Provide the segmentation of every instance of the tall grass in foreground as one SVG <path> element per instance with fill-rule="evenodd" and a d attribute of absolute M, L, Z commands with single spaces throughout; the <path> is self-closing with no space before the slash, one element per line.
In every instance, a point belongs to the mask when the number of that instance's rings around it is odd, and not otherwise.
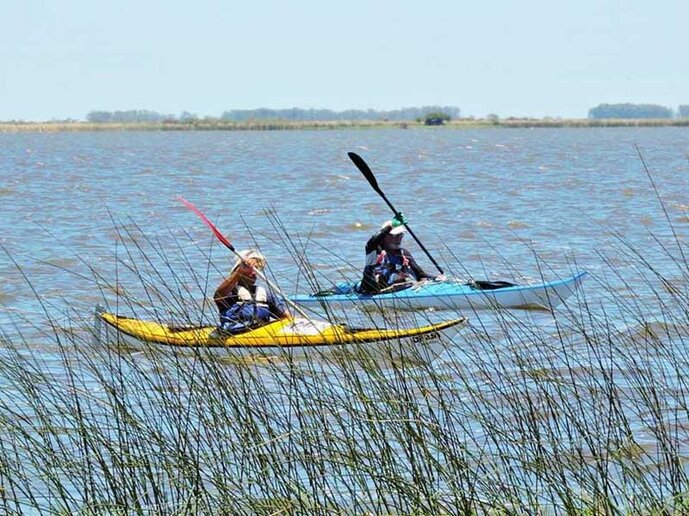
<path fill-rule="evenodd" d="M 63 324 L 47 316 L 45 341 L 39 346 L 22 335 L 0 338 L 0 511 L 6 514 L 198 514 L 202 513 L 323 514 L 587 513 L 591 514 L 682 513 L 689 509 L 686 457 L 689 450 L 689 387 L 684 373 L 689 365 L 689 272 L 679 240 L 656 246 L 667 264 L 660 274 L 650 258 L 621 239 L 615 265 L 607 275 L 591 279 L 579 294 L 545 320 L 527 311 L 489 311 L 469 313 L 471 324 L 437 361 L 376 361 L 363 354 L 330 359 L 318 353 L 298 361 L 285 354 L 240 360 L 231 357 L 154 348 L 139 353 L 93 339 L 91 320 L 75 312 Z M 93 281 L 110 309 L 139 317 L 187 323 L 207 322 L 216 316 L 206 301 L 220 273 L 198 262 L 199 253 L 212 262 L 210 251 L 179 238 L 172 263 L 169 238 L 162 244 L 130 224 L 118 226 L 117 276 L 111 279 L 92 268 Z M 301 270 L 303 291 L 323 281 L 306 258 L 308 236 L 285 235 L 283 244 Z M 642 293 L 626 287 L 619 264 L 638 273 Z M 123 288 L 138 282 L 137 297 L 131 297 Z M 328 314 L 342 319 L 352 314 Z M 368 323 L 382 324 L 376 315 Z"/>

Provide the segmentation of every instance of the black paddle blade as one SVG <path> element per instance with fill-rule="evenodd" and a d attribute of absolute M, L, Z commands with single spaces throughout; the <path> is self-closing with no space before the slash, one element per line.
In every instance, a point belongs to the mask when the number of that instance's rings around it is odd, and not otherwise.
<path fill-rule="evenodd" d="M 371 170 L 364 160 L 360 156 L 353 152 L 348 152 L 348 156 L 365 177 L 371 186 L 381 197 L 396 216 L 400 213 L 391 203 L 379 187 L 376 179 Z M 445 274 L 442 269 L 433 258 L 413 232 L 409 226 L 405 224 L 410 235 L 414 239 L 440 272 L 441 274 Z"/>
<path fill-rule="evenodd" d="M 359 155 L 353 152 L 348 152 L 349 157 L 355 165 L 361 172 L 375 191 L 382 194 L 375 177 L 369 166 L 367 164 Z"/>

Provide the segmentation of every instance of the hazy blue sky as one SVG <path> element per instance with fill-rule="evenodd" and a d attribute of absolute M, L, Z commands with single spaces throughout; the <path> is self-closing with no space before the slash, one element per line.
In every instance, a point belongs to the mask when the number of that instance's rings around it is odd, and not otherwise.
<path fill-rule="evenodd" d="M 268 107 L 272 108 L 389 109 L 436 104 L 458 106 L 465 115 L 585 117 L 589 108 L 603 102 L 656 103 L 677 109 L 677 104 L 689 104 L 689 0 L 536 0 L 408 1 L 246 0 L 238 1 L 198 0 L 188 1 L 0 0 L 0 120 L 82 119 L 91 110 L 149 109 L 178 115 L 182 110 L 214 117 L 229 109 Z"/>

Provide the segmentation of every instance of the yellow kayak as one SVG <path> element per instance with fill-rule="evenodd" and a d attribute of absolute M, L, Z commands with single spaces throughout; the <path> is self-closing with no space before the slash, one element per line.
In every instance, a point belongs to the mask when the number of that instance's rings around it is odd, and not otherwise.
<path fill-rule="evenodd" d="M 257 329 L 234 335 L 221 332 L 214 326 L 176 326 L 153 321 L 147 321 L 116 315 L 96 309 L 96 331 L 100 339 L 104 333 L 108 342 L 118 342 L 139 348 L 153 344 L 189 349 L 208 348 L 230 349 L 245 352 L 265 351 L 269 353 L 282 349 L 297 351 L 313 349 L 353 347 L 365 344 L 374 346 L 389 343 L 389 348 L 415 347 L 432 348 L 436 351 L 442 351 L 447 340 L 452 338 L 462 327 L 467 318 L 460 318 L 434 324 L 410 328 L 381 329 L 377 328 L 353 328 L 343 325 L 297 318 L 277 320 Z"/>

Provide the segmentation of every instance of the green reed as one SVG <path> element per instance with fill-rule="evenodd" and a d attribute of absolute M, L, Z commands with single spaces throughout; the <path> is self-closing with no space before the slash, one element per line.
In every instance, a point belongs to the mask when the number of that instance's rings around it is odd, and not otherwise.
<path fill-rule="evenodd" d="M 58 317 L 46 306 L 45 333 L 40 342 L 20 332 L 29 322 L 18 320 L 15 330 L 0 338 L 0 506 L 5 514 L 198 514 L 221 513 L 288 514 L 522 514 L 526 513 L 613 514 L 680 514 L 689 510 L 686 459 L 689 446 L 689 389 L 685 373 L 689 364 L 689 274 L 682 241 L 677 235 L 672 243 L 657 239 L 653 254 L 643 253 L 621 237 L 607 274 L 588 279 L 584 289 L 545 319 L 535 312 L 498 310 L 468 313 L 471 323 L 433 363 L 412 355 L 401 360 L 384 360 L 362 347 L 359 353 L 328 355 L 317 349 L 305 358 L 257 353 L 252 359 L 162 348 L 135 351 L 95 339 L 93 321 L 77 309 Z M 226 254 L 208 240 L 199 241 L 187 233 L 151 237 L 134 223 L 112 220 L 119 240 L 113 251 L 114 270 L 107 274 L 83 260 L 107 309 L 140 318 L 190 324 L 213 323 L 216 314 L 209 295 L 229 264 Z M 325 278 L 306 252 L 316 244 L 308 234 L 290 234 L 274 210 L 267 214 L 280 236 L 278 243 L 299 271 L 298 290 L 319 289 L 335 278 Z M 432 314 L 393 311 L 385 315 L 330 312 L 325 317 L 355 324 L 386 326 L 421 324 Z M 643 292 L 619 296 L 626 279 L 619 273 L 621 265 L 637 273 Z M 338 260 L 344 278 L 355 268 Z M 659 255 L 666 264 L 661 273 L 653 264 Z M 602 298 L 585 294 L 593 289 L 603 291 Z M 549 268 L 534 255 L 545 276 Z"/>

